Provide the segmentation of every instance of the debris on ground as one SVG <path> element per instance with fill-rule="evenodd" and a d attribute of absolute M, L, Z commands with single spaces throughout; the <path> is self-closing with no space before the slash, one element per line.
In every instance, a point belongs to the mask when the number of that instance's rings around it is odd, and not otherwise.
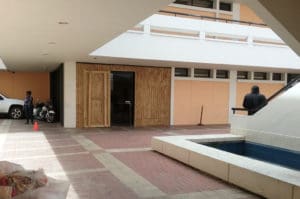
<path fill-rule="evenodd" d="M 20 165 L 5 161 L 0 161 L 0 199 L 61 199 L 65 199 L 69 188 L 69 184 L 65 182 L 60 182 L 53 179 L 48 178 L 44 173 L 43 169 L 33 170 L 26 170 Z"/>

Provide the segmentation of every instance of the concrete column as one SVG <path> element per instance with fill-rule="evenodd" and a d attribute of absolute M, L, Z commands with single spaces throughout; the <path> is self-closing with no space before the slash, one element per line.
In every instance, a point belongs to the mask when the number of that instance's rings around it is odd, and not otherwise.
<path fill-rule="evenodd" d="M 283 76 L 285 83 L 286 86 L 288 82 L 287 83 L 288 79 L 288 73 L 285 73 L 283 74 L 284 78 Z"/>
<path fill-rule="evenodd" d="M 64 92 L 64 127 L 67 128 L 76 128 L 76 62 L 65 62 L 64 65 Z"/>
<path fill-rule="evenodd" d="M 151 28 L 150 24 L 144 24 L 144 26 L 143 30 L 145 34 L 150 34 L 151 32 Z"/>
<path fill-rule="evenodd" d="M 199 36 L 200 40 L 205 40 L 206 38 L 206 33 L 202 31 L 199 33 Z"/>
<path fill-rule="evenodd" d="M 174 83 L 175 71 L 175 67 L 172 67 L 171 70 L 171 92 L 170 107 L 170 125 L 174 125 Z"/>
<path fill-rule="evenodd" d="M 240 20 L 240 4 L 238 3 L 232 3 L 232 7 L 233 17 L 234 20 Z"/>
<path fill-rule="evenodd" d="M 217 0 L 215 1 L 216 5 L 216 18 L 219 18 L 220 6 L 220 0 Z"/>
<path fill-rule="evenodd" d="M 236 105 L 236 95 L 237 79 L 237 71 L 230 71 L 229 78 L 230 76 L 229 89 L 229 112 L 228 119 L 229 123 L 231 123 L 233 115 L 231 108 L 235 107 Z"/>
<path fill-rule="evenodd" d="M 216 79 L 217 75 L 217 69 L 212 69 L 212 76 L 210 76 L 214 79 Z"/>

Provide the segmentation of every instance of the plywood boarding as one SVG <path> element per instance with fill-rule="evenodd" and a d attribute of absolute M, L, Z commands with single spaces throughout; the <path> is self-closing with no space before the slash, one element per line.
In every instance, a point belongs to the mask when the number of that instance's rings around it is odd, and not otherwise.
<path fill-rule="evenodd" d="M 175 12 L 189 14 L 202 16 L 215 17 L 216 17 L 216 14 L 213 9 L 212 12 L 200 10 L 195 9 L 183 8 L 176 7 L 172 6 L 168 6 L 167 8 L 163 9 L 164 11 Z M 178 16 L 181 16 L 179 15 L 175 14 Z M 189 17 L 192 18 L 194 17 Z M 184 16 L 183 14 L 182 16 Z M 185 17 L 187 17 L 186 15 Z"/>
<path fill-rule="evenodd" d="M 85 88 L 84 93 L 84 104 L 85 108 L 84 115 L 84 127 L 105 127 L 109 126 L 109 117 L 110 117 L 108 108 L 109 104 L 109 98 L 110 100 L 109 93 L 109 75 L 108 71 L 84 71 L 84 80 L 85 78 L 84 85 Z"/>
<path fill-rule="evenodd" d="M 195 125 L 200 123 L 201 106 L 203 106 L 202 124 L 228 124 L 229 90 L 229 82 L 197 81 L 199 80 L 175 80 L 174 89 L 174 125 Z"/>
<path fill-rule="evenodd" d="M 86 76 L 84 71 L 124 71 L 135 72 L 135 102 L 134 119 L 134 123 L 136 127 L 141 126 L 164 125 L 169 125 L 170 117 L 170 101 L 171 79 L 171 68 L 153 67 L 125 66 L 117 65 L 91 64 L 87 63 L 77 63 L 77 127 L 82 127 L 86 126 L 83 122 L 87 120 L 84 115 L 84 111 L 89 105 L 84 99 L 88 96 L 86 89 L 88 89 L 85 82 L 89 81 Z M 110 110 L 109 104 L 107 108 L 107 110 Z"/>

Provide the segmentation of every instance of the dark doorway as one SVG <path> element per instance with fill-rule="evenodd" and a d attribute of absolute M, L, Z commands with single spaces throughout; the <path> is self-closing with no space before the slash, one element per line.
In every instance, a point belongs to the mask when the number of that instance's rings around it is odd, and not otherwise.
<path fill-rule="evenodd" d="M 55 121 L 59 122 L 63 125 L 64 124 L 63 117 L 63 92 L 64 94 L 63 87 L 63 64 L 61 64 L 56 70 L 50 73 L 50 95 L 51 101 L 53 105 L 54 109 L 56 113 L 55 118 L 56 116 Z"/>
<path fill-rule="evenodd" d="M 111 125 L 114 126 L 133 126 L 134 124 L 134 82 L 135 76 L 134 72 L 130 72 L 112 71 L 111 74 Z"/>

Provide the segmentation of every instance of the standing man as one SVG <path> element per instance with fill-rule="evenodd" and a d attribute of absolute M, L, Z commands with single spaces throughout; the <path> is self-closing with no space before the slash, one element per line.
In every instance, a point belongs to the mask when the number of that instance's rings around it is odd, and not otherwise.
<path fill-rule="evenodd" d="M 266 105 L 267 104 L 267 100 L 266 100 L 265 96 L 259 93 L 259 87 L 255 85 L 255 86 L 252 87 L 251 92 L 252 93 L 247 94 L 244 98 L 243 104 L 244 108 L 248 109 L 248 115 L 252 115 L 260 108 Z"/>
<path fill-rule="evenodd" d="M 32 125 L 33 123 L 33 98 L 31 94 L 33 93 L 30 91 L 26 91 L 26 96 L 24 102 L 24 110 L 26 119 L 26 123 L 24 124 L 29 124 L 29 120 L 30 118 Z"/>

